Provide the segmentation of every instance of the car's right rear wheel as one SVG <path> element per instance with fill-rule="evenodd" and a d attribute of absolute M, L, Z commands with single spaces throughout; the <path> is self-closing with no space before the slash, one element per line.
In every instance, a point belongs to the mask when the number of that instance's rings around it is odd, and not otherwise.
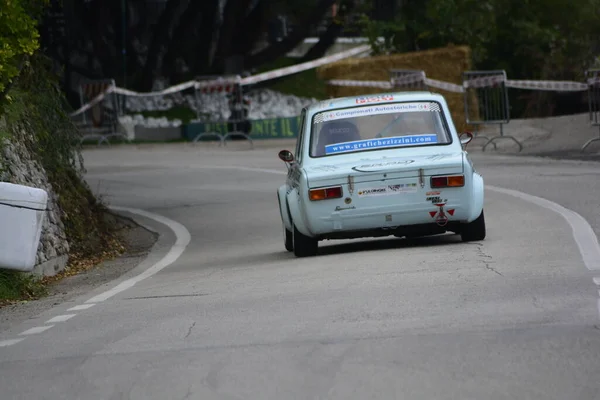
<path fill-rule="evenodd" d="M 296 257 L 306 257 L 313 256 L 317 254 L 318 246 L 318 240 L 307 236 L 298 231 L 294 224 L 293 237 L 293 250 Z"/>
<path fill-rule="evenodd" d="M 287 251 L 292 252 L 294 248 L 293 243 L 293 233 L 286 228 L 284 223 L 283 227 L 284 243 L 284 245 Z"/>
<path fill-rule="evenodd" d="M 486 228 L 484 214 L 483 209 L 479 217 L 470 223 L 464 225 L 461 230 L 461 238 L 463 242 L 480 241 L 485 239 L 486 235 Z"/>

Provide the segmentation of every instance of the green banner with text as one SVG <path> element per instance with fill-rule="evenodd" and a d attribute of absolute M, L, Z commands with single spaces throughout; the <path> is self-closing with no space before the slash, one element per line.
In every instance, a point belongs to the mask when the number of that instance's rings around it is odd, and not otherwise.
<path fill-rule="evenodd" d="M 251 120 L 252 128 L 249 136 L 253 139 L 266 139 L 289 138 L 296 138 L 298 134 L 300 122 L 300 117 L 287 117 L 285 118 L 276 118 L 256 120 Z M 219 122 L 215 123 L 207 122 L 190 123 L 183 126 L 183 137 L 188 140 L 193 140 L 198 134 L 212 132 L 224 135 L 228 132 L 228 122 Z M 200 140 L 214 140 L 214 137 L 205 137 Z"/>

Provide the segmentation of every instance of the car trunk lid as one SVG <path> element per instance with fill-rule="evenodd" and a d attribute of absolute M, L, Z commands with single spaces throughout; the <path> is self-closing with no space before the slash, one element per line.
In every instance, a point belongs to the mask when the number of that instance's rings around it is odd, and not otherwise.
<path fill-rule="evenodd" d="M 307 169 L 309 187 L 321 187 L 331 185 L 345 185 L 351 182 L 355 184 L 379 181 L 419 177 L 428 177 L 436 175 L 463 174 L 463 157 L 462 153 L 440 153 L 440 154 L 384 158 L 376 160 L 361 160 L 338 164 L 313 166 Z"/>

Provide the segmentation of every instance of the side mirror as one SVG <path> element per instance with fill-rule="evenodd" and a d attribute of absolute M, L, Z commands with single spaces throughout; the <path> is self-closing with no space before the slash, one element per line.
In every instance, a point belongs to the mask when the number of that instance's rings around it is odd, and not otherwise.
<path fill-rule="evenodd" d="M 284 162 L 286 163 L 290 163 L 294 161 L 294 155 L 288 150 L 281 150 L 278 154 L 279 158 Z"/>
<path fill-rule="evenodd" d="M 469 143 L 473 140 L 473 134 L 470 132 L 466 131 L 460 135 L 460 141 L 463 146 L 467 145 Z"/>

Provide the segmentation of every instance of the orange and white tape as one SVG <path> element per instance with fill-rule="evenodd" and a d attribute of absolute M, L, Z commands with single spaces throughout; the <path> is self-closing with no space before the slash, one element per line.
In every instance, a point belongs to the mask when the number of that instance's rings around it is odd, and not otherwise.
<path fill-rule="evenodd" d="M 326 82 L 331 85 L 337 86 L 360 87 L 370 87 L 386 89 L 390 89 L 393 87 L 391 82 L 387 81 L 376 81 L 346 80 L 330 80 Z"/>
<path fill-rule="evenodd" d="M 112 93 L 133 97 L 147 97 L 162 96 L 176 93 L 193 87 L 197 90 L 209 93 L 220 92 L 224 91 L 228 92 L 232 90 L 234 85 L 238 84 L 245 85 L 253 84 L 289 75 L 311 69 L 357 55 L 365 53 L 371 50 L 370 45 L 364 45 L 318 59 L 300 64 L 263 73 L 241 79 L 239 76 L 234 78 L 219 78 L 208 81 L 189 81 L 165 89 L 160 91 L 142 93 L 114 86 L 110 87 L 92 100 L 77 110 L 70 114 L 72 117 L 83 113 L 102 101 L 108 95 Z"/>
<path fill-rule="evenodd" d="M 424 82 L 427 86 L 432 87 L 452 92 L 459 93 L 460 93 L 464 92 L 464 88 L 462 86 L 452 83 L 426 78 Z"/>
<path fill-rule="evenodd" d="M 467 89 L 468 88 L 477 88 L 492 87 L 498 84 L 506 81 L 506 77 L 503 75 L 492 75 L 476 78 L 474 78 L 463 81 L 463 88 Z"/>
<path fill-rule="evenodd" d="M 76 116 L 83 113 L 99 103 L 104 100 L 105 97 L 116 89 L 116 87 L 114 86 L 109 86 L 105 91 L 99 94 L 93 99 L 89 102 L 85 104 L 81 107 L 69 115 L 72 117 Z"/>
<path fill-rule="evenodd" d="M 367 87 L 390 89 L 404 86 L 421 81 L 427 86 L 457 93 L 462 93 L 469 88 L 482 88 L 491 87 L 503 82 L 507 88 L 554 91 L 568 91 L 568 92 L 588 90 L 591 86 L 600 84 L 600 78 L 594 78 L 590 79 L 585 83 L 570 81 L 545 81 L 523 80 L 506 80 L 502 75 L 478 78 L 464 81 L 462 86 L 452 83 L 432 79 L 427 77 L 423 78 L 417 74 L 412 74 L 400 78 L 396 78 L 391 81 L 371 81 L 349 80 L 329 80 L 327 83 L 331 85 L 342 86 Z"/>
<path fill-rule="evenodd" d="M 318 67 L 327 64 L 332 63 L 347 58 L 365 53 L 371 50 L 370 45 L 364 45 L 324 57 L 319 59 L 271 71 L 248 77 L 242 79 L 240 84 L 245 85 L 253 84 L 281 77 L 293 74 Z"/>
<path fill-rule="evenodd" d="M 569 92 L 576 91 L 584 91 L 589 89 L 589 85 L 584 83 L 569 81 L 547 81 L 539 80 L 541 81 L 527 80 L 506 80 L 506 86 L 511 88 L 535 90 L 556 91 L 565 91 Z"/>

